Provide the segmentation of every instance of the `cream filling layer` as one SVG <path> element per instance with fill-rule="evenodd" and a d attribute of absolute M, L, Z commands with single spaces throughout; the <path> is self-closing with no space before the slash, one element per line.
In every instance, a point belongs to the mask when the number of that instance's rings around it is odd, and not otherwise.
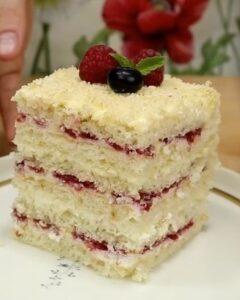
<path fill-rule="evenodd" d="M 83 190 L 89 190 L 93 192 L 100 193 L 105 193 L 109 191 L 104 191 L 94 182 L 86 180 L 82 180 L 73 175 L 69 174 L 64 174 L 57 170 L 50 172 L 38 163 L 25 160 L 16 163 L 16 171 L 20 174 L 28 175 L 27 174 L 32 173 L 39 177 L 48 178 L 52 180 L 56 181 L 69 187 L 74 189 L 75 191 L 80 192 Z M 111 204 L 122 205 L 134 205 L 142 211 L 149 211 L 154 203 L 159 200 L 167 194 L 172 191 L 176 191 L 181 184 L 186 181 L 189 181 L 190 175 L 188 175 L 177 179 L 173 182 L 161 189 L 153 191 L 146 191 L 142 190 L 138 191 L 138 195 L 134 196 L 128 195 L 125 192 L 121 193 L 110 190 L 111 197 L 109 198 Z M 200 179 L 196 177 L 197 181 Z M 178 197 L 181 197 L 180 193 Z M 205 169 L 204 167 L 202 171 Z"/>
<path fill-rule="evenodd" d="M 104 190 L 110 189 L 122 194 L 123 190 L 132 195 L 137 194 L 139 190 L 149 191 L 153 191 L 166 186 L 174 182 L 178 176 L 178 178 L 186 176 L 192 168 L 192 164 L 206 165 L 215 154 L 216 142 L 216 136 L 211 136 L 212 132 L 203 132 L 202 137 L 189 148 L 185 142 L 166 144 L 159 144 L 157 149 L 157 155 L 152 159 L 137 155 L 125 155 L 103 145 L 86 143 L 84 140 L 78 142 L 64 137 L 64 135 L 42 130 L 35 126 L 30 126 L 27 124 L 20 124 L 17 128 L 17 132 L 15 142 L 22 160 L 25 158 L 37 160 L 44 164 L 48 170 L 56 170 L 56 164 L 59 171 L 61 170 L 66 174 L 70 174 L 84 178 L 90 181 L 99 182 Z"/>
<path fill-rule="evenodd" d="M 44 180 L 38 180 L 23 176 L 18 177 L 15 182 L 19 192 L 15 204 L 16 208 L 21 212 L 39 219 L 43 220 L 47 223 L 54 223 L 70 229 L 75 226 L 85 232 L 94 233 L 95 238 L 114 242 L 113 238 L 117 237 L 120 242 L 128 248 L 135 248 L 140 247 L 150 240 L 154 242 L 158 237 L 163 236 L 170 230 L 176 230 L 182 226 L 190 219 L 195 219 L 196 216 L 206 213 L 207 209 L 207 204 L 208 180 L 205 174 L 197 184 L 193 186 L 187 182 L 180 187 L 178 191 L 166 194 L 162 201 L 157 201 L 149 211 L 141 211 L 136 206 L 130 205 L 116 205 L 110 204 L 106 195 L 83 191 L 80 193 L 65 186 Z"/>
<path fill-rule="evenodd" d="M 107 145 L 116 151 L 124 153 L 128 155 L 138 155 L 148 157 L 155 157 L 155 145 L 153 144 L 140 148 L 135 145 L 124 144 L 120 144 L 115 141 L 113 137 L 102 137 L 97 135 L 96 133 L 84 130 L 74 127 L 70 127 L 62 123 L 55 126 L 51 125 L 51 121 L 44 118 L 37 117 L 25 112 L 19 112 L 17 119 L 17 123 L 27 123 L 38 126 L 39 128 L 57 131 L 61 132 L 69 138 L 75 140 L 82 139 L 89 143 L 98 143 Z M 180 141 L 184 141 L 190 145 L 194 143 L 202 134 L 202 127 L 198 127 L 190 130 L 186 132 L 178 133 L 177 135 L 168 137 L 162 137 L 157 139 L 156 143 L 158 142 L 166 144 L 174 143 Z M 73 122 L 73 125 L 77 122 Z"/>
<path fill-rule="evenodd" d="M 71 235 L 74 241 L 83 243 L 88 250 L 93 251 L 99 251 L 104 253 L 108 253 L 118 255 L 140 254 L 141 255 L 153 250 L 158 247 L 164 243 L 177 241 L 188 230 L 195 224 L 193 219 L 187 221 L 183 226 L 179 228 L 175 231 L 171 231 L 166 234 L 162 237 L 149 244 L 145 244 L 142 248 L 143 249 L 135 250 L 120 247 L 116 244 L 111 244 L 104 240 L 97 240 L 85 233 L 81 232 L 76 228 L 72 228 Z M 15 222 L 15 233 L 19 238 L 23 234 L 24 230 L 20 230 L 26 226 L 33 226 L 40 230 L 44 231 L 48 234 L 49 238 L 59 242 L 66 236 L 61 232 L 65 231 L 60 226 L 53 224 L 44 222 L 43 220 L 32 218 L 23 213 L 20 213 L 15 207 L 12 214 Z"/>

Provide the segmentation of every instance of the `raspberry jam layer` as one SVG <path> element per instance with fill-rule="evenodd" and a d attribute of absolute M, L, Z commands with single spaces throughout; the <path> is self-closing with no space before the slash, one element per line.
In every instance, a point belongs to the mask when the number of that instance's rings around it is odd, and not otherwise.
<path fill-rule="evenodd" d="M 28 219 L 26 215 L 22 213 L 18 212 L 18 211 L 15 207 L 13 210 L 13 215 L 16 220 L 22 223 L 28 222 L 27 221 Z"/>
<path fill-rule="evenodd" d="M 194 224 L 193 220 L 191 220 L 181 228 L 174 232 L 169 233 L 164 237 L 155 241 L 151 246 L 148 245 L 144 246 L 143 250 L 142 250 L 141 254 L 143 254 L 159 246 L 163 243 L 169 240 L 170 241 L 177 241 L 180 237 L 181 236 L 194 225 Z"/>
<path fill-rule="evenodd" d="M 172 142 L 173 142 L 174 139 L 186 140 L 189 143 L 187 144 L 191 144 L 194 143 L 197 138 L 201 136 L 202 130 L 201 128 L 197 128 L 197 129 L 190 131 L 183 135 L 180 134 L 173 138 L 168 138 L 160 139 L 159 141 L 166 143 L 164 144 L 168 144 Z"/>
<path fill-rule="evenodd" d="M 126 145 L 122 146 L 112 141 L 108 139 L 104 141 L 115 150 L 121 152 L 122 152 L 128 155 L 132 154 L 136 154 L 142 156 L 149 157 L 153 157 L 154 155 L 154 146 L 151 145 L 146 148 L 135 148 L 135 149 L 129 145 Z"/>
<path fill-rule="evenodd" d="M 44 128 L 46 128 L 48 124 L 46 119 L 33 116 L 29 115 L 31 114 L 22 113 L 23 112 L 19 113 L 18 114 L 16 121 L 19 123 L 23 123 L 28 121 L 32 121 L 33 122 L 38 126 Z"/>
<path fill-rule="evenodd" d="M 123 145 L 118 144 L 113 140 L 109 138 L 100 138 L 95 134 L 91 132 L 88 132 L 66 127 L 63 123 L 59 127 L 60 131 L 71 138 L 76 140 L 81 139 L 87 140 L 93 142 L 103 142 L 116 151 L 124 153 L 127 155 L 137 155 L 152 158 L 155 154 L 155 149 L 154 145 L 150 145 L 144 148 L 137 148 L 127 144 Z M 169 144 L 175 141 L 184 140 L 190 145 L 194 143 L 201 135 L 202 131 L 202 128 L 198 128 L 190 131 L 184 134 L 179 134 L 174 137 L 170 138 L 167 137 L 163 139 L 159 139 L 159 142 L 166 144 Z M 29 114 L 20 112 L 18 115 L 17 120 L 18 123 L 23 123 L 29 121 L 33 122 L 38 126 L 42 128 L 46 128 L 48 124 L 47 120 L 43 118 L 34 117 Z"/>
<path fill-rule="evenodd" d="M 36 164 L 30 164 L 32 163 L 25 161 L 27 160 L 24 160 L 20 162 L 16 162 L 16 169 L 18 172 L 22 172 L 26 170 L 32 171 L 38 174 L 44 174 L 45 172 L 44 168 L 40 166 L 34 165 Z"/>
<path fill-rule="evenodd" d="M 79 241 L 83 242 L 86 247 L 91 251 L 98 251 L 107 252 L 116 255 L 140 254 L 142 255 L 149 251 L 153 250 L 161 245 L 166 242 L 174 242 L 178 240 L 183 234 L 191 228 L 194 224 L 193 220 L 191 220 L 176 231 L 169 232 L 165 236 L 161 238 L 156 240 L 156 241 L 149 245 L 145 245 L 140 251 L 136 252 L 126 249 L 120 248 L 116 245 L 109 244 L 106 240 L 99 241 L 88 236 L 87 234 L 80 232 L 75 228 L 72 232 L 72 237 L 75 241 Z M 21 223 L 25 223 L 29 221 L 39 228 L 45 231 L 53 231 L 56 235 L 60 235 L 60 228 L 54 224 L 47 223 L 42 220 L 28 217 L 28 216 L 22 213 L 18 212 L 15 207 L 13 211 L 13 216 L 17 222 Z"/>
<path fill-rule="evenodd" d="M 60 128 L 61 131 L 71 137 L 71 138 L 76 139 L 80 138 L 94 141 L 98 141 L 99 139 L 95 134 L 88 132 L 83 131 L 79 131 L 69 128 L 68 128 L 63 125 L 61 125 Z"/>
<path fill-rule="evenodd" d="M 63 183 L 72 187 L 76 190 L 79 191 L 83 189 L 89 189 L 97 191 L 97 188 L 94 182 L 88 181 L 81 181 L 75 176 L 67 174 L 63 174 L 59 172 L 55 171 L 54 170 L 53 175 L 54 177 Z"/>
<path fill-rule="evenodd" d="M 150 157 L 154 156 L 154 148 L 153 146 L 149 146 L 146 148 L 134 148 L 129 145 L 123 145 L 125 146 L 120 145 L 109 139 L 102 139 L 105 143 L 109 145 L 110 147 L 119 152 L 122 152 L 128 155 L 132 154 L 136 154 L 148 157 Z M 94 141 L 98 141 L 100 140 L 95 134 L 87 132 L 79 131 L 69 128 L 68 128 L 61 124 L 60 129 L 61 131 L 69 136 L 74 139 L 82 138 L 83 139 Z"/>
<path fill-rule="evenodd" d="M 26 223 L 29 221 L 31 221 L 35 226 L 40 228 L 43 230 L 54 232 L 55 235 L 59 235 L 60 233 L 60 229 L 55 224 L 51 224 L 44 221 L 40 219 L 34 218 L 29 218 L 26 214 L 18 212 L 18 211 L 15 207 L 12 214 L 15 219 L 19 222 L 22 223 Z"/>
<path fill-rule="evenodd" d="M 142 190 L 138 192 L 139 196 L 135 197 L 130 196 L 124 193 L 117 193 L 113 191 L 111 194 L 113 199 L 112 204 L 132 204 L 139 208 L 142 211 L 149 211 L 151 208 L 155 199 L 161 199 L 165 195 L 171 191 L 177 189 L 183 181 L 187 180 L 187 177 L 182 177 L 182 178 L 168 186 L 158 191 L 154 191 L 148 192 Z M 85 181 L 81 180 L 75 176 L 70 174 L 64 174 L 58 171 L 53 171 L 50 175 L 62 183 L 74 189 L 79 192 L 85 189 L 88 190 L 92 190 L 98 193 L 102 193 L 96 183 L 91 181 Z M 48 173 L 42 166 L 36 165 L 36 166 L 31 162 L 25 160 L 16 163 L 16 170 L 19 172 L 30 171 L 40 175 L 47 175 Z"/>
<path fill-rule="evenodd" d="M 136 198 L 128 196 L 124 194 L 120 194 L 118 193 L 112 192 L 112 196 L 114 199 L 114 203 L 121 203 L 121 199 L 123 198 L 130 197 L 133 203 L 138 206 L 141 210 L 145 211 L 149 211 L 153 204 L 153 201 L 158 198 L 158 199 L 163 197 L 166 194 L 172 190 L 177 189 L 182 182 L 188 178 L 184 177 L 169 186 L 164 188 L 159 191 L 146 192 L 144 191 L 139 191 L 139 198 Z"/>

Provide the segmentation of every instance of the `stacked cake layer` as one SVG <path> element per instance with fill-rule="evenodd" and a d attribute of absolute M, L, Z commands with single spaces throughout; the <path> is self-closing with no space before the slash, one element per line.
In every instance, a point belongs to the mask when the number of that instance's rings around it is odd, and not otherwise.
<path fill-rule="evenodd" d="M 181 246 L 201 229 L 206 220 L 206 201 L 212 175 L 216 162 L 217 129 L 219 121 L 218 94 L 208 85 L 191 85 L 167 76 L 161 87 L 144 87 L 137 94 L 117 95 L 104 85 L 90 84 L 79 80 L 76 68 L 59 70 L 45 79 L 37 80 L 21 89 L 14 98 L 18 105 L 17 132 L 15 142 L 18 147 L 15 184 L 19 191 L 13 211 L 15 234 L 17 238 L 28 243 L 53 251 L 99 270 L 102 274 L 112 277 L 130 277 L 136 280 L 144 279 L 150 269 Z"/>

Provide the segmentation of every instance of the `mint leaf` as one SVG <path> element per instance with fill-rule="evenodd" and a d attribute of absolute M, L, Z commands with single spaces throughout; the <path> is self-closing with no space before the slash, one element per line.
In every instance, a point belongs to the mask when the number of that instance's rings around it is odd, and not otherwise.
<path fill-rule="evenodd" d="M 80 61 L 81 60 L 87 50 L 89 46 L 89 43 L 86 37 L 87 36 L 82 36 L 75 44 L 73 48 L 74 53 L 77 57 Z"/>
<path fill-rule="evenodd" d="M 131 60 L 130 60 L 126 57 L 117 53 L 114 53 L 110 55 L 118 62 L 121 67 L 126 67 L 135 68 L 135 66 Z"/>
<path fill-rule="evenodd" d="M 153 71 L 154 71 L 164 65 L 164 57 L 160 55 L 158 56 L 148 57 L 144 59 L 143 59 L 136 65 L 136 69 L 141 72 L 141 73 L 143 76 L 147 75 Z"/>

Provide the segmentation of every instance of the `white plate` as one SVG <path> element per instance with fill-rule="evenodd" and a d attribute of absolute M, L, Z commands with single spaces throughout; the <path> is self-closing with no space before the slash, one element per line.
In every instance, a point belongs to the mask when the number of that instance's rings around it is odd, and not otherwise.
<path fill-rule="evenodd" d="M 10 155 L 2 157 L 0 157 L 0 183 L 8 180 L 13 178 L 14 174 L 14 155 L 12 152 Z"/>
<path fill-rule="evenodd" d="M 0 188 L 0 243 L 3 243 L 0 247 L 0 300 L 7 300 L 49 300 L 73 300 L 77 299 L 86 300 L 154 300 L 185 299 L 198 300 L 223 299 L 235 300 L 240 299 L 240 209 L 237 205 L 224 199 L 217 195 L 211 194 L 209 203 L 210 217 L 209 224 L 206 230 L 201 233 L 183 249 L 161 266 L 151 273 L 149 280 L 145 283 L 136 283 L 125 280 L 113 280 L 102 277 L 87 268 L 75 264 L 52 254 L 20 243 L 13 240 L 8 236 L 11 226 L 10 214 L 12 202 L 16 193 L 11 185 Z"/>
<path fill-rule="evenodd" d="M 225 192 L 226 193 L 235 197 L 240 201 L 240 174 L 232 170 L 222 167 L 220 168 L 219 168 L 216 174 L 214 183 L 214 187 Z"/>

